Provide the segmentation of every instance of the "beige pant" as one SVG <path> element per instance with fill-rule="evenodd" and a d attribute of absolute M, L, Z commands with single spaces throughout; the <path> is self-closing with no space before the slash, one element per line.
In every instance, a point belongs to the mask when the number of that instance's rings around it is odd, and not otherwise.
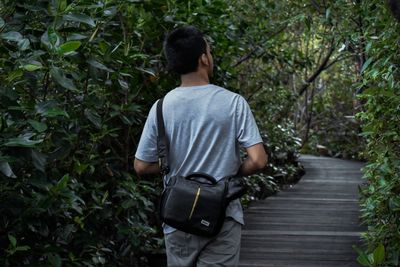
<path fill-rule="evenodd" d="M 170 267 L 195 267 L 224 266 L 231 267 L 238 266 L 239 260 L 241 233 L 241 229 L 242 225 L 230 218 L 226 218 L 223 226 L 220 232 L 217 236 L 211 238 L 198 236 L 186 233 L 178 230 L 174 232 L 165 235 L 166 250 L 168 265 Z"/>

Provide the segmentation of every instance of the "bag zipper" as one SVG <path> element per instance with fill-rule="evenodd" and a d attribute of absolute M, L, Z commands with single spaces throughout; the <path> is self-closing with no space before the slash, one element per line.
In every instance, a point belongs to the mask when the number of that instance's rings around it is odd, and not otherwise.
<path fill-rule="evenodd" d="M 191 212 L 189 217 L 189 221 L 190 220 L 193 214 L 195 208 L 197 204 L 201 189 L 200 186 L 197 191 L 197 193 L 192 206 Z"/>

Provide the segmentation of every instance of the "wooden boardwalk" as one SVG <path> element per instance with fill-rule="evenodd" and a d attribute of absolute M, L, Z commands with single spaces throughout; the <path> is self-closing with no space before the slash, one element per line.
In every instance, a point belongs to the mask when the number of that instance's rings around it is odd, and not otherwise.
<path fill-rule="evenodd" d="M 361 266 L 356 262 L 357 254 L 352 248 L 353 244 L 360 245 L 360 232 L 365 231 L 366 227 L 360 226 L 358 197 L 358 187 L 362 182 L 360 168 L 364 165 L 359 162 L 324 157 L 302 156 L 301 161 L 307 172 L 297 184 L 261 201 L 254 202 L 245 212 L 245 225 L 243 229 L 240 260 L 240 267 L 260 266 L 271 267 L 350 267 Z"/>

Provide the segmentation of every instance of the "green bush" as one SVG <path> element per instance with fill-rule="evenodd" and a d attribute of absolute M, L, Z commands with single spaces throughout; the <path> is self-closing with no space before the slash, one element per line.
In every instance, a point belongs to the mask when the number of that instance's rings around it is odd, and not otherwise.
<path fill-rule="evenodd" d="M 395 21 L 386 5 L 378 1 L 372 1 L 364 4 L 365 15 L 369 18 L 365 33 L 367 59 L 363 67 L 363 78 L 361 86 L 364 90 L 359 99 L 364 103 L 363 110 L 357 117 L 363 121 L 363 135 L 368 142 L 364 152 L 369 162 L 364 169 L 364 178 L 368 184 L 362 190 L 362 219 L 368 226 L 368 231 L 363 235 L 367 242 L 366 254 L 371 253 L 383 256 L 369 257 L 365 258 L 361 252 L 360 259 L 364 266 L 399 266 L 400 242 L 400 137 L 400 85 L 399 80 L 400 76 L 398 64 L 400 58 L 399 45 L 399 23 Z"/>

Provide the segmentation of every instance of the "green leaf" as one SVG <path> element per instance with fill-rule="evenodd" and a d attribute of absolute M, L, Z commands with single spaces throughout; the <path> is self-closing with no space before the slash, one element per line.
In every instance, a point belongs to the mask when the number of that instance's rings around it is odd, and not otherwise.
<path fill-rule="evenodd" d="M 138 204 L 133 200 L 132 199 L 128 199 L 126 200 L 121 203 L 121 207 L 125 209 L 128 209 Z"/>
<path fill-rule="evenodd" d="M 55 49 L 53 48 L 59 46 L 60 40 L 60 39 L 56 33 L 50 27 L 41 37 L 41 42 L 49 49 Z"/>
<path fill-rule="evenodd" d="M 371 50 L 372 42 L 368 42 L 365 48 L 365 51 L 368 52 L 369 52 L 370 48 Z"/>
<path fill-rule="evenodd" d="M 84 14 L 66 14 L 68 15 L 64 15 L 63 18 L 64 20 L 77 22 L 84 23 L 92 27 L 95 27 L 96 25 L 93 19 L 90 17 Z"/>
<path fill-rule="evenodd" d="M 31 151 L 31 155 L 33 162 L 33 163 L 36 168 L 44 173 L 45 171 L 45 167 L 47 160 L 47 156 L 44 154 L 36 150 L 32 149 Z"/>
<path fill-rule="evenodd" d="M 156 75 L 154 71 L 150 69 L 136 68 L 138 70 L 146 73 L 151 75 L 155 77 Z"/>
<path fill-rule="evenodd" d="M 370 265 L 371 267 L 371 264 L 368 259 L 368 258 L 365 254 L 363 255 L 359 255 L 357 258 L 357 260 L 361 265 L 369 267 Z"/>
<path fill-rule="evenodd" d="M 65 174 L 58 182 L 56 188 L 56 190 L 58 190 L 62 189 L 66 187 L 70 179 L 70 178 L 69 174 Z"/>
<path fill-rule="evenodd" d="M 54 100 L 49 100 L 51 101 L 39 102 L 35 107 L 35 111 L 45 117 L 49 117 L 64 116 L 68 118 L 69 117 L 68 113 L 64 110 L 62 110 Z"/>
<path fill-rule="evenodd" d="M 99 256 L 101 255 L 97 255 L 93 257 L 92 256 L 92 261 L 96 264 L 100 264 L 104 265 L 106 261 L 105 261 L 104 257 Z"/>
<path fill-rule="evenodd" d="M 55 28 L 49 28 L 48 31 L 48 40 L 52 46 L 58 46 L 60 42 L 60 39 L 58 35 L 54 29 Z"/>
<path fill-rule="evenodd" d="M 373 253 L 374 263 L 380 264 L 384 261 L 385 257 L 385 249 L 383 245 L 384 244 L 379 244 L 377 248 L 376 247 Z"/>
<path fill-rule="evenodd" d="M 359 72 L 363 73 L 370 64 L 372 62 L 373 58 L 369 58 L 363 65 L 361 71 Z"/>
<path fill-rule="evenodd" d="M 47 109 L 44 113 L 41 114 L 45 117 L 47 117 L 51 118 L 59 116 L 63 116 L 68 118 L 69 117 L 68 113 L 64 110 L 61 110 L 63 109 L 56 107 L 55 107 Z"/>
<path fill-rule="evenodd" d="M 28 122 L 36 131 L 41 132 L 45 132 L 43 131 L 47 130 L 47 125 L 44 123 L 29 119 Z"/>
<path fill-rule="evenodd" d="M 396 250 L 398 251 L 395 251 L 393 252 L 391 261 L 394 266 L 399 266 L 399 259 L 400 251 Z"/>
<path fill-rule="evenodd" d="M 43 67 L 40 63 L 40 65 L 31 64 L 27 64 L 23 66 L 24 69 L 30 72 L 40 69 Z"/>
<path fill-rule="evenodd" d="M 30 43 L 29 39 L 24 38 L 24 39 L 19 40 L 18 42 L 18 46 L 21 51 L 24 51 L 29 48 Z"/>
<path fill-rule="evenodd" d="M 17 242 L 17 241 L 15 237 L 11 235 L 8 235 L 8 237 L 13 248 L 14 247 L 15 249 Z"/>
<path fill-rule="evenodd" d="M 368 254 L 367 257 L 369 262 L 375 266 L 375 264 L 373 254 Z"/>
<path fill-rule="evenodd" d="M 5 21 L 0 17 L 0 28 L 1 28 L 5 25 Z"/>
<path fill-rule="evenodd" d="M 59 52 L 63 54 L 75 51 L 76 50 L 81 46 L 81 42 L 79 41 L 70 41 L 63 44 L 59 47 Z"/>
<path fill-rule="evenodd" d="M 101 203 L 104 204 L 107 199 L 109 195 L 108 191 L 105 191 L 102 198 Z"/>
<path fill-rule="evenodd" d="M 128 90 L 129 88 L 129 87 L 128 83 L 121 79 L 118 79 L 118 81 L 122 89 Z"/>
<path fill-rule="evenodd" d="M 114 72 L 115 71 L 107 67 L 101 63 L 93 59 L 91 59 L 87 61 L 90 65 L 96 68 L 110 72 Z"/>
<path fill-rule="evenodd" d="M 101 127 L 101 118 L 99 114 L 94 111 L 88 110 L 90 109 L 85 109 L 84 113 L 86 118 L 93 123 L 96 127 L 96 128 L 100 129 Z"/>
<path fill-rule="evenodd" d="M 366 266 L 370 266 L 370 261 L 369 261 L 367 256 L 365 252 L 361 249 L 355 245 L 352 246 L 354 250 L 356 250 L 359 256 L 358 255 L 357 260 L 361 265 Z"/>
<path fill-rule="evenodd" d="M 123 122 L 127 125 L 133 125 L 133 121 L 131 120 L 123 114 L 119 114 L 121 115 L 119 116 Z"/>
<path fill-rule="evenodd" d="M 20 69 L 10 72 L 9 73 L 7 78 L 5 79 L 9 82 L 11 82 L 18 78 L 19 78 L 25 73 Z"/>
<path fill-rule="evenodd" d="M 29 133 L 27 133 L 23 135 L 18 137 L 9 139 L 8 142 L 4 143 L 4 146 L 15 147 L 34 147 L 35 145 L 40 143 L 43 142 L 43 139 L 37 140 L 30 140 L 30 138 L 35 134 Z"/>
<path fill-rule="evenodd" d="M 71 148 L 69 145 L 65 144 L 61 144 L 49 155 L 52 160 L 60 160 L 64 159 L 68 156 L 70 155 Z"/>
<path fill-rule="evenodd" d="M 74 165 L 74 172 L 75 170 L 78 174 L 82 174 L 89 166 L 88 164 L 83 164 L 85 163 L 82 164 L 78 162 Z"/>
<path fill-rule="evenodd" d="M 331 12 L 331 10 L 329 7 L 326 11 L 326 20 L 328 20 L 330 16 Z"/>
<path fill-rule="evenodd" d="M 7 177 L 12 178 L 16 178 L 16 177 L 11 168 L 11 167 L 8 162 L 2 161 L 0 161 L 0 171 Z"/>
<path fill-rule="evenodd" d="M 17 251 L 26 251 L 30 249 L 30 247 L 28 246 L 19 246 L 14 249 Z"/>
<path fill-rule="evenodd" d="M 48 254 L 48 261 L 51 265 L 53 267 L 61 267 L 61 259 L 59 255 L 57 254 Z"/>
<path fill-rule="evenodd" d="M 69 41 L 80 40 L 86 39 L 89 37 L 81 34 L 75 33 L 73 33 L 67 37 L 68 42 Z"/>
<path fill-rule="evenodd" d="M 9 31 L 11 32 L 8 32 L 0 34 L 0 38 L 3 39 L 11 41 L 13 41 L 17 42 L 23 39 L 23 37 L 19 32 L 13 31 Z"/>
<path fill-rule="evenodd" d="M 67 89 L 75 90 L 76 88 L 72 80 L 66 77 L 62 69 L 61 69 L 57 67 L 52 67 L 50 71 L 51 76 L 53 77 L 55 81 L 63 87 Z"/>
<path fill-rule="evenodd" d="M 67 6 L 67 1 L 65 0 L 58 0 L 58 10 L 62 12 L 63 11 L 64 11 Z"/>

